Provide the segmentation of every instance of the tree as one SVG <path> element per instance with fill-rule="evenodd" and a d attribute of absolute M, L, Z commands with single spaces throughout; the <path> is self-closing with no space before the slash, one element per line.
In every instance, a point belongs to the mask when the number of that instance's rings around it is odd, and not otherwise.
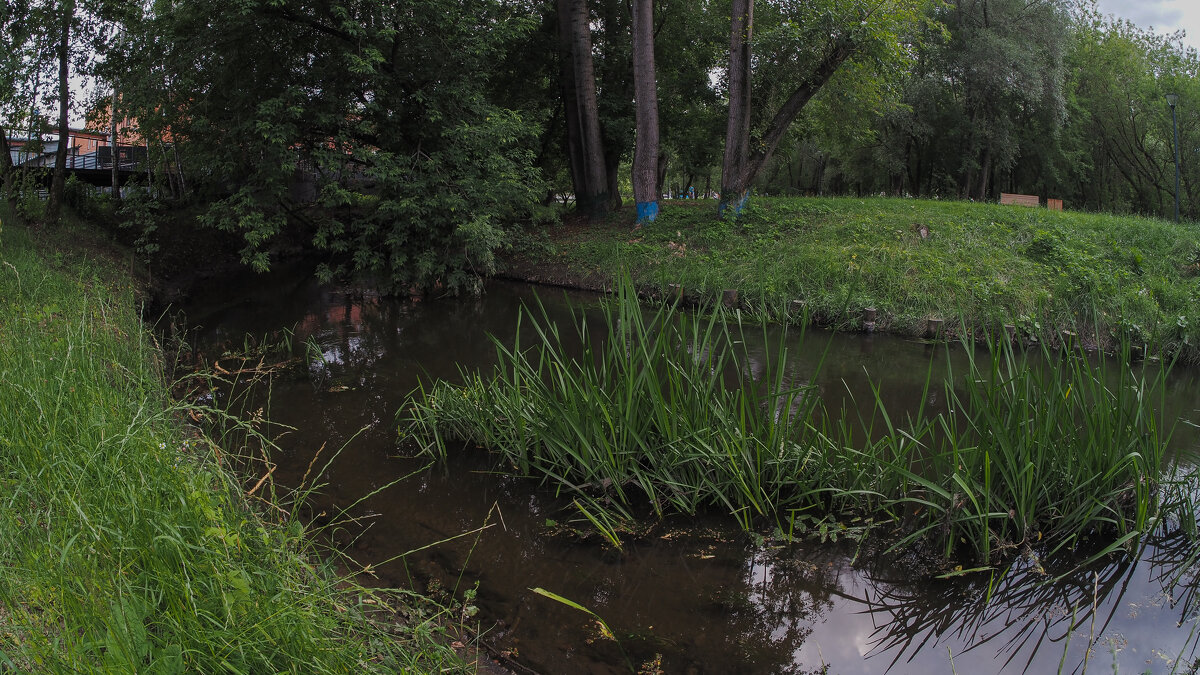
<path fill-rule="evenodd" d="M 560 38 L 563 45 L 561 79 L 567 131 L 567 149 L 577 209 L 591 218 L 602 218 L 607 211 L 610 199 L 601 132 L 592 53 L 591 30 L 586 0 L 558 0 Z"/>
<path fill-rule="evenodd" d="M 13 178 L 15 174 L 15 169 L 12 161 L 11 152 L 7 136 L 7 130 L 0 125 L 0 152 L 4 156 L 0 158 L 0 189 L 5 193 L 9 211 L 15 218 L 17 214 L 17 205 L 13 185 Z"/>
<path fill-rule="evenodd" d="M 723 68 L 728 57 L 729 21 L 716 11 L 696 12 L 695 3 L 688 0 L 660 0 L 656 3 L 654 37 L 655 52 L 662 56 L 655 61 L 668 67 L 656 69 L 660 134 L 660 151 L 656 193 L 664 192 L 669 169 L 684 189 L 698 180 L 704 180 L 703 191 L 708 192 L 711 178 L 720 165 L 722 146 L 718 140 L 724 132 L 727 114 L 723 101 L 724 93 L 711 81 L 710 74 Z"/>
<path fill-rule="evenodd" d="M 534 165 L 537 130 L 514 111 L 495 104 L 489 95 L 491 70 L 540 20 L 534 8 L 487 0 L 362 0 L 335 4 L 317 0 L 249 0 L 235 6 L 219 0 L 156 4 L 156 11 L 125 26 L 122 53 L 111 55 L 113 67 L 122 72 L 122 110 L 137 121 L 141 137 L 171 139 L 182 161 L 192 167 L 187 186 L 190 195 L 208 205 L 201 223 L 244 235 L 243 259 L 261 269 L 270 262 L 270 245 L 286 234 L 325 253 L 322 275 L 359 274 L 375 277 L 384 291 L 406 292 L 417 289 L 470 290 L 494 267 L 494 254 L 512 223 L 528 219 L 544 190 Z"/>
<path fill-rule="evenodd" d="M 739 212 L 748 196 L 749 185 L 754 176 L 750 169 L 749 160 L 751 98 L 751 42 L 753 34 L 753 0 L 733 0 L 731 18 L 731 33 L 728 74 L 729 106 L 724 158 L 722 166 L 721 193 L 719 209 L 722 214 L 728 206 L 732 206 L 735 212 Z"/>
<path fill-rule="evenodd" d="M 947 65 L 945 75 L 956 87 L 963 111 L 962 148 L 962 189 L 964 195 L 981 200 L 991 197 L 994 176 L 1011 168 L 1020 156 L 1022 128 L 1030 128 L 1039 110 L 1050 109 L 1052 126 L 1060 126 L 1063 114 L 1062 86 L 1064 54 L 1068 23 L 1066 14 L 1052 0 L 964 0 L 939 15 L 952 36 L 942 57 Z"/>
<path fill-rule="evenodd" d="M 13 217 L 21 217 L 17 202 L 17 173 L 13 165 L 7 134 L 19 128 L 25 128 L 24 121 L 31 132 L 35 124 L 35 107 L 42 68 L 48 58 L 44 27 L 49 20 L 49 8 L 26 0 L 11 0 L 0 5 L 0 121 L 0 134 L 3 138 L 4 157 L 0 162 L 0 186 L 6 194 L 9 210 Z"/>
<path fill-rule="evenodd" d="M 58 134 L 59 138 L 55 159 L 52 182 L 47 205 L 47 218 L 50 223 L 57 222 L 63 200 L 66 174 L 66 160 L 68 153 L 70 131 L 69 122 L 70 89 L 69 70 L 71 55 L 71 28 L 75 20 L 75 0 L 64 0 L 60 7 L 58 57 Z"/>
<path fill-rule="evenodd" d="M 1065 132 L 1078 158 L 1066 173 L 1069 196 L 1074 202 L 1091 209 L 1164 215 L 1172 211 L 1174 162 L 1171 117 L 1165 98 L 1166 93 L 1179 94 L 1180 148 L 1195 147 L 1200 91 L 1196 78 L 1200 65 L 1195 49 L 1184 49 L 1179 35 L 1157 35 L 1125 22 L 1103 20 L 1094 12 L 1079 17 L 1070 62 L 1071 72 L 1071 115 Z M 1194 200 L 1189 198 L 1200 169 L 1185 153 L 1181 158 L 1181 215 L 1194 218 L 1198 212 Z"/>
<path fill-rule="evenodd" d="M 728 78 L 729 107 L 720 211 L 732 206 L 737 213 L 747 198 L 751 184 L 768 161 L 799 114 L 849 60 L 881 73 L 906 65 L 911 59 L 910 42 L 914 27 L 926 19 L 927 0 L 834 0 L 766 6 L 770 12 L 767 30 L 755 37 L 753 0 L 733 0 Z M 766 95 L 762 96 L 776 111 L 768 121 L 761 117 L 756 125 L 756 111 L 751 106 L 750 83 L 756 74 Z M 752 45 L 764 46 L 752 59 Z"/>
<path fill-rule="evenodd" d="M 638 224 L 652 222 L 656 219 L 658 211 L 658 180 L 659 133 L 653 33 L 653 0 L 633 0 L 633 69 L 636 97 L 636 120 L 637 124 L 636 145 L 633 167 L 633 186 Z"/>

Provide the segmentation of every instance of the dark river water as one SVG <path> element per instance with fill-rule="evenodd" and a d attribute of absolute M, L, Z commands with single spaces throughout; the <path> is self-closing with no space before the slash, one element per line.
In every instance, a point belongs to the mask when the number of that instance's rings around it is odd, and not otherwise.
<path fill-rule="evenodd" d="M 301 368 L 254 395 L 273 422 L 293 428 L 280 436 L 274 478 L 283 485 L 297 485 L 308 469 L 334 458 L 309 506 L 318 524 L 352 503 L 356 523 L 325 530 L 360 566 L 371 565 L 378 584 L 457 595 L 477 587 L 475 625 L 494 649 L 507 651 L 520 665 L 541 673 L 626 673 L 658 655 L 665 673 L 831 673 L 1190 672 L 1198 650 L 1196 583 L 1188 543 L 1180 537 L 1153 537 L 1137 555 L 1074 571 L 1068 562 L 1017 558 L 1010 569 L 941 580 L 915 574 L 891 558 L 863 552 L 855 542 L 806 541 L 785 545 L 743 534 L 728 517 L 667 518 L 616 552 L 593 536 L 583 536 L 562 525 L 575 518 L 553 494 L 533 481 L 498 474 L 481 451 L 468 449 L 444 465 L 404 457 L 412 451 L 397 434 L 397 413 L 414 387 L 430 378 L 460 379 L 459 368 L 491 368 L 494 350 L 488 334 L 511 340 L 519 305 L 539 295 L 552 317 L 568 321 L 568 301 L 595 305 L 597 296 L 497 282 L 480 298 L 411 301 L 379 298 L 353 289 L 319 285 L 305 275 L 281 274 L 234 283 L 185 308 L 194 346 L 212 360 L 227 346 L 276 331 L 294 331 L 294 344 L 315 344 Z M 870 382 L 879 383 L 890 412 L 913 408 L 922 395 L 927 370 L 966 361 L 963 350 L 881 335 L 829 335 L 811 330 L 789 366 L 818 386 L 830 406 L 850 405 L 850 395 L 870 401 Z M 1193 372 L 1174 371 L 1167 396 L 1170 417 L 1192 419 L 1200 405 L 1200 390 Z M 610 626 L 618 641 L 605 639 L 592 617 L 531 591 L 540 587 L 587 607 Z M 1181 424 L 1175 444 L 1186 451 L 1196 444 L 1191 428 Z"/>

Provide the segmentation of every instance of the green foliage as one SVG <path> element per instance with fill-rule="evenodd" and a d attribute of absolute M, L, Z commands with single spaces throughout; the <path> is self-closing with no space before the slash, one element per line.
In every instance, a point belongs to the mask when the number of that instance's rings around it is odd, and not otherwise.
<path fill-rule="evenodd" d="M 471 288 L 494 267 L 493 252 L 514 222 L 527 220 L 544 191 L 534 165 L 534 123 L 495 101 L 489 80 L 494 63 L 535 25 L 533 10 L 485 0 L 464 3 L 367 0 L 339 5 L 301 0 L 244 2 L 236 11 L 216 0 L 156 5 L 152 13 L 127 24 L 129 49 L 113 57 L 125 80 L 121 98 L 146 135 L 174 139 L 193 190 L 210 206 L 203 223 L 245 235 L 244 260 L 261 269 L 270 263 L 270 247 L 284 231 L 300 228 L 326 256 L 325 274 L 369 274 L 392 290 L 439 287 L 455 291 Z M 169 103 L 157 82 L 170 74 Z M 211 44 L 236 45 L 212 58 Z"/>
<path fill-rule="evenodd" d="M 238 479 L 221 462 L 211 441 L 181 424 L 188 408 L 169 399 L 160 349 L 138 318 L 130 279 L 88 251 L 78 252 L 69 242 L 96 236 L 85 231 L 65 231 L 53 244 L 60 260 L 51 262 L 25 230 L 5 224 L 0 252 L 0 561 L 0 669 L 46 673 L 432 672 L 463 667 L 451 650 L 436 643 L 432 611 L 415 602 L 388 610 L 396 595 L 363 589 L 336 578 L 329 564 L 318 560 L 301 524 L 271 503 L 266 514 L 251 509 Z"/>
<path fill-rule="evenodd" d="M 495 451 L 514 472 L 539 478 L 570 495 L 589 521 L 615 542 L 617 524 L 643 505 L 691 514 L 708 508 L 726 511 L 748 529 L 773 520 L 780 532 L 802 532 L 812 526 L 823 538 L 839 536 L 825 518 L 889 523 L 899 534 L 895 547 L 926 543 L 949 558 L 966 557 L 986 562 L 1045 539 L 1054 549 L 1098 542 L 1109 551 L 1152 529 L 1161 517 L 1188 515 L 1186 500 L 1163 499 L 1164 494 L 1195 488 L 1195 475 L 1180 479 L 1166 450 L 1171 434 L 1161 415 L 1165 368 L 1135 368 L 1127 359 L 1099 364 L 1072 348 L 1021 353 L 994 341 L 987 359 L 970 358 L 966 371 L 937 380 L 931 363 L 918 411 L 903 421 L 888 412 L 877 389 L 874 401 L 858 401 L 856 409 L 826 410 L 812 386 L 786 377 L 788 349 L 811 350 L 802 335 L 797 345 L 783 338 L 764 358 L 746 352 L 741 315 L 718 310 L 705 319 L 668 305 L 646 314 L 627 279 L 603 314 L 605 330 L 593 332 L 586 317 L 576 315 L 569 342 L 545 315 L 524 307 L 519 323 L 532 322 L 538 338 L 534 346 L 496 344 L 499 365 L 489 374 L 464 372 L 465 386 L 441 382 L 415 393 L 403 430 L 424 440 L 426 452 L 444 457 L 455 441 L 470 441 Z M 939 394 L 948 402 L 946 413 L 929 414 L 924 401 Z M 578 341 L 583 353 L 575 358 L 569 345 Z"/>
<path fill-rule="evenodd" d="M 151 197 L 148 191 L 136 189 L 127 192 L 120 204 L 117 214 L 121 228 L 132 229 L 134 236 L 132 244 L 136 252 L 144 259 L 148 259 L 160 249 L 156 234 L 163 217 L 164 205 Z"/>

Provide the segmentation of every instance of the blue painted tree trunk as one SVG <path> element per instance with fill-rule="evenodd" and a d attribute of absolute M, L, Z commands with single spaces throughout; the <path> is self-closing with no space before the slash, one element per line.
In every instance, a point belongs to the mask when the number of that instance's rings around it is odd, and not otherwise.
<path fill-rule="evenodd" d="M 653 31 L 653 0 L 634 0 L 632 29 L 633 45 L 633 68 L 635 95 L 636 139 L 634 160 L 632 170 L 632 180 L 637 211 L 637 225 L 643 225 L 655 221 L 659 210 L 658 199 L 659 129 Z"/>
<path fill-rule="evenodd" d="M 657 200 L 653 201 L 637 202 L 637 224 L 641 225 L 654 222 L 658 214 L 659 208 Z"/>
<path fill-rule="evenodd" d="M 730 217 L 735 219 L 740 216 L 748 203 L 750 195 L 749 190 L 738 193 L 733 193 L 732 197 L 727 197 L 725 192 L 722 193 L 718 207 L 718 212 L 720 217 Z"/>

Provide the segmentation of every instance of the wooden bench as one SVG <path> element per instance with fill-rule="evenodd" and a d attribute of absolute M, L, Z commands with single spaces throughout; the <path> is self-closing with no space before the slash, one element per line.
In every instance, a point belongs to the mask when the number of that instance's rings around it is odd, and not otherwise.
<path fill-rule="evenodd" d="M 1040 198 L 1035 195 L 1029 195 L 1005 193 L 1001 193 L 1000 202 L 1001 205 L 1018 205 L 1032 207 L 1038 207 Z"/>

